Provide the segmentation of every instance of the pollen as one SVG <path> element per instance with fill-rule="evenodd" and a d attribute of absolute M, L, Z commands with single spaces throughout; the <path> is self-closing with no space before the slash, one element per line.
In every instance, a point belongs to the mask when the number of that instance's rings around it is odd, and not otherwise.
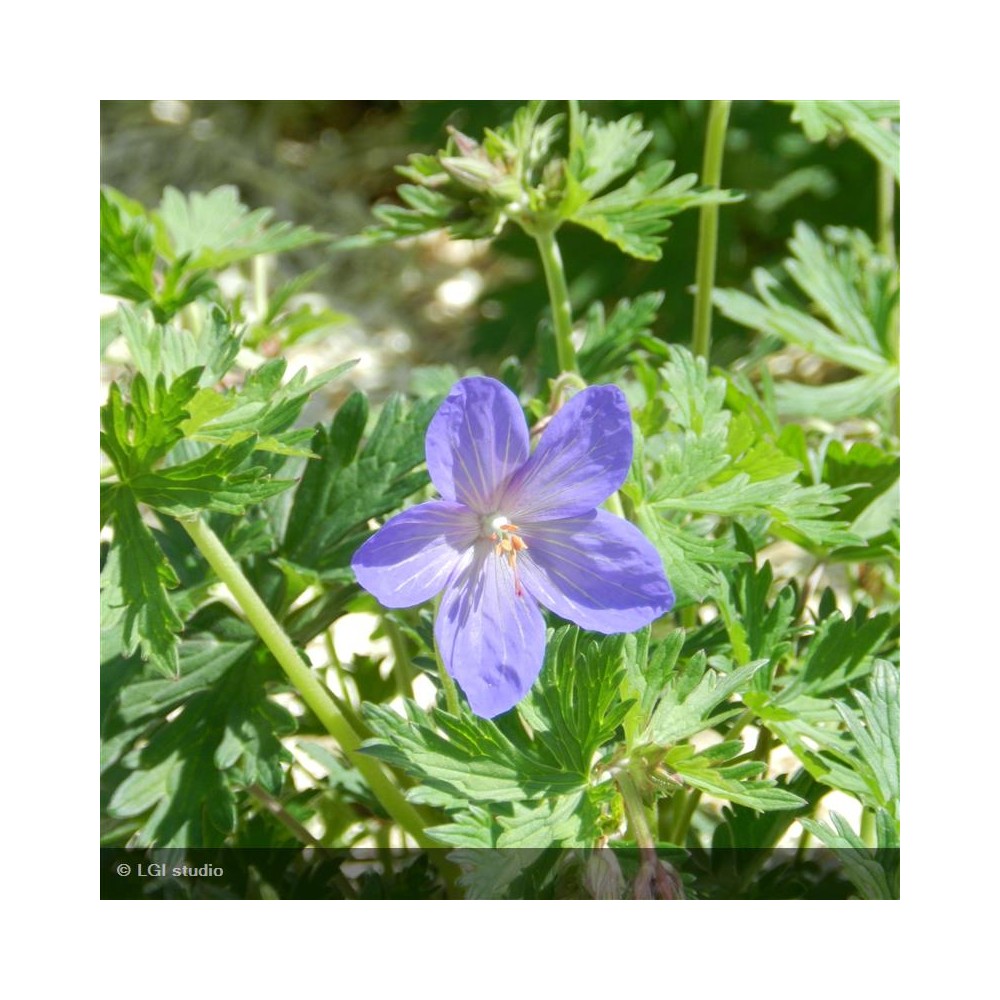
<path fill-rule="evenodd" d="M 519 577 L 517 565 L 517 554 L 527 549 L 529 545 L 519 536 L 520 528 L 514 524 L 504 515 L 497 515 L 482 519 L 484 530 L 488 531 L 487 538 L 494 543 L 495 554 L 506 559 L 513 573 L 515 592 L 516 596 L 521 597 L 524 593 Z"/>

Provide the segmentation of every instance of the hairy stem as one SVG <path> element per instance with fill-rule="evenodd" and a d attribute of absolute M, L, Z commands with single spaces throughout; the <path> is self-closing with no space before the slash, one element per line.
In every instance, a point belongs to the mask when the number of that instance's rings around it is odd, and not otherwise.
<path fill-rule="evenodd" d="M 719 204 L 707 204 L 700 207 L 698 247 L 696 269 L 696 292 L 692 349 L 695 355 L 708 359 L 711 346 L 711 298 L 715 277 L 718 234 Z M 712 101 L 708 117 L 701 182 L 704 187 L 717 190 L 720 184 L 725 137 L 731 101 Z"/>
<path fill-rule="evenodd" d="M 331 696 L 299 654 L 285 632 L 256 592 L 238 565 L 209 526 L 200 519 L 180 521 L 201 553 L 220 579 L 226 585 L 248 620 L 307 704 L 364 778 L 375 796 L 392 818 L 423 847 L 432 846 L 434 842 L 425 834 L 423 821 L 412 805 L 407 801 L 388 775 L 376 761 L 359 753 L 360 738 L 338 708 Z"/>
<path fill-rule="evenodd" d="M 626 769 L 616 775 L 616 782 L 622 795 L 629 828 L 639 848 L 646 849 L 655 848 L 656 842 L 650 827 L 645 807 L 631 774 Z"/>
<path fill-rule="evenodd" d="M 537 229 L 532 232 L 539 250 L 543 266 L 553 317 L 553 325 L 558 364 L 561 372 L 577 372 L 576 354 L 572 342 L 572 311 L 561 256 L 553 228 Z"/>

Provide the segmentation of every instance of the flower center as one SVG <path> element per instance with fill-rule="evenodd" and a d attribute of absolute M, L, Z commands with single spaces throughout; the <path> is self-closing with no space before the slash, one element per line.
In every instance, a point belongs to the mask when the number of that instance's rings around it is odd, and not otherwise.
<path fill-rule="evenodd" d="M 516 596 L 521 597 L 524 593 L 519 579 L 516 561 L 518 552 L 527 549 L 527 545 L 520 536 L 518 526 L 510 522 L 506 515 L 500 514 L 492 514 L 483 518 L 481 524 L 484 536 L 494 543 L 495 553 L 498 557 L 505 557 L 512 570 Z"/>

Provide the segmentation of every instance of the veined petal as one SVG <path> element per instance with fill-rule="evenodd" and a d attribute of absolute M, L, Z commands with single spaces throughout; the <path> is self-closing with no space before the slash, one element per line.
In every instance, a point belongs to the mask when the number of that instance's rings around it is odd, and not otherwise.
<path fill-rule="evenodd" d="M 623 392 L 613 384 L 589 387 L 577 394 L 555 415 L 530 458 L 512 477 L 498 508 L 518 523 L 522 520 L 573 517 L 594 509 L 623 484 L 632 459 L 633 445 L 630 413 Z"/>
<path fill-rule="evenodd" d="M 464 378 L 454 387 L 431 421 L 426 436 L 426 460 L 433 484 L 445 499 L 461 502 L 482 515 L 497 511 L 495 501 L 512 473 L 527 460 L 529 452 L 528 429 L 516 396 L 499 381 L 483 377 Z"/>
<path fill-rule="evenodd" d="M 532 523 L 521 521 L 520 530 L 528 548 L 518 554 L 518 567 L 524 587 L 542 604 L 562 617 L 584 628 L 608 634 L 638 630 L 671 609 L 674 603 L 674 595 L 665 575 L 661 559 L 655 548 L 636 527 L 623 519 L 600 510 L 579 517 Z"/>
<path fill-rule="evenodd" d="M 478 518 L 463 504 L 446 501 L 432 501 L 412 507 L 392 518 L 354 553 L 351 564 L 359 583 L 388 608 L 409 607 L 430 599 L 443 589 L 465 551 L 469 550 L 478 533 Z"/>
<path fill-rule="evenodd" d="M 482 717 L 491 718 L 508 710 L 523 698 L 540 672 L 544 657 L 545 625 L 537 603 L 526 593 L 516 594 L 513 574 L 506 560 L 496 555 L 489 543 L 481 541 L 463 560 L 445 589 L 435 623 L 435 639 L 445 667 L 463 690 L 473 711 Z"/>

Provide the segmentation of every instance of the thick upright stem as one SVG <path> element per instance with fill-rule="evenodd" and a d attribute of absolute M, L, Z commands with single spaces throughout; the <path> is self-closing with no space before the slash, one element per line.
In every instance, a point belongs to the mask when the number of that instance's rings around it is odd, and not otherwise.
<path fill-rule="evenodd" d="M 209 526 L 199 519 L 180 521 L 201 553 L 220 579 L 226 585 L 248 620 L 303 698 L 364 778 L 375 796 L 392 818 L 422 846 L 429 847 L 435 844 L 424 832 L 424 825 L 419 815 L 376 761 L 357 752 L 360 745 L 360 738 L 339 710 L 330 695 L 298 653 L 290 639 L 251 585 L 236 562 Z"/>
<path fill-rule="evenodd" d="M 533 231 L 542 261 L 553 317 L 553 324 L 558 364 L 562 372 L 577 372 L 577 367 L 575 351 L 572 342 L 572 311 L 561 257 L 554 230 L 546 228 Z"/>
<path fill-rule="evenodd" d="M 699 232 L 696 271 L 696 293 L 692 349 L 695 355 L 708 359 L 711 346 L 711 298 L 715 277 L 717 249 L 719 204 L 705 204 L 700 209 Z M 725 138 L 731 101 L 712 101 L 709 111 L 701 181 L 704 187 L 717 190 L 720 185 Z"/>

